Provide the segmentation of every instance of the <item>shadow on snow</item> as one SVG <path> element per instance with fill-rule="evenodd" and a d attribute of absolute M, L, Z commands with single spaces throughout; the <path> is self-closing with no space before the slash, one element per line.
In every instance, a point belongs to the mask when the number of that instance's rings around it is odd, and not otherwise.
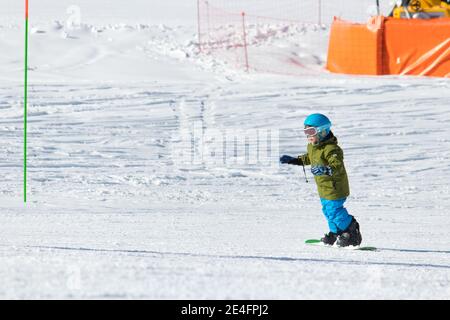
<path fill-rule="evenodd" d="M 427 268 L 450 269 L 450 265 L 413 263 L 395 262 L 360 261 L 350 260 L 326 259 L 303 258 L 276 256 L 237 255 L 215 255 L 175 252 L 165 252 L 141 250 L 109 249 L 83 248 L 54 246 L 26 246 L 26 248 L 40 249 L 76 251 L 95 252 L 104 252 L 124 254 L 139 254 L 167 256 L 180 256 L 205 258 L 228 259 L 261 260 L 284 262 L 304 262 L 327 263 L 340 263 L 352 265 L 369 266 L 377 265 L 382 266 L 411 267 L 414 268 Z M 416 250 L 410 249 L 398 249 L 380 248 L 380 250 L 384 250 L 406 252 L 427 252 L 450 253 L 449 251 Z"/>

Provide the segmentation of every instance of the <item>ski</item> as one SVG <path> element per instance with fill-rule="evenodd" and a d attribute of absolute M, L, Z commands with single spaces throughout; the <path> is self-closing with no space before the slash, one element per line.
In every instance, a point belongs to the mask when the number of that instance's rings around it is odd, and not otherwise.
<path fill-rule="evenodd" d="M 333 248 L 348 250 L 368 251 L 377 251 L 379 250 L 375 247 L 369 246 L 355 246 L 343 247 L 333 246 L 327 245 L 321 242 L 320 240 L 316 239 L 310 239 L 305 241 L 305 244 L 309 245 L 313 245 L 326 247 Z"/>

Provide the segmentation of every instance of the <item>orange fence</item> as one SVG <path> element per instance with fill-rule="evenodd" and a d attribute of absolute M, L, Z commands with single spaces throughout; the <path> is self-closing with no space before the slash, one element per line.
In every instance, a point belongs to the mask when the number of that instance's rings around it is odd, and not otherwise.
<path fill-rule="evenodd" d="M 385 21 L 384 44 L 384 74 L 415 75 L 445 77 L 450 77 L 450 19 L 417 20 L 405 19 L 388 19 Z"/>
<path fill-rule="evenodd" d="M 450 77 L 450 19 L 445 18 L 428 20 L 410 19 L 398 19 L 377 17 L 367 24 L 356 24 L 337 19 L 332 23 L 328 54 L 327 69 L 332 72 L 350 74 L 375 75 L 413 75 L 443 77 Z"/>
<path fill-rule="evenodd" d="M 327 65 L 327 69 L 332 72 L 350 74 L 364 74 L 375 75 L 382 74 L 383 67 L 382 60 L 382 50 L 379 49 L 382 47 L 382 28 L 383 24 L 380 19 L 373 19 L 367 24 L 363 24 L 349 23 L 336 18 L 331 29 L 328 56 Z"/>

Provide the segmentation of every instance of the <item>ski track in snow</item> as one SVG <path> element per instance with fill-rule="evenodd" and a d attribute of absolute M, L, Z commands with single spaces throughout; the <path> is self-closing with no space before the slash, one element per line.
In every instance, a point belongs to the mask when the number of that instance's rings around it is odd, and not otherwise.
<path fill-rule="evenodd" d="M 160 25 L 84 25 L 78 30 L 61 30 L 59 25 L 36 21 L 30 43 L 37 53 L 31 60 L 29 102 L 29 204 L 22 206 L 23 114 L 20 58 L 11 58 L 20 47 L 21 29 L 13 24 L 0 28 L 0 115 L 0 174 L 2 178 L 0 228 L 0 298 L 142 298 L 165 299 L 450 299 L 449 229 L 450 119 L 450 82 L 446 79 L 395 77 L 351 77 L 320 72 L 322 60 L 310 58 L 323 56 L 327 30 L 305 36 L 320 37 L 318 42 L 304 53 L 310 68 L 301 76 L 294 77 L 255 73 L 245 74 L 216 57 L 196 54 L 195 35 L 191 28 Z M 327 229 L 314 183 L 305 183 L 302 168 L 204 163 L 185 167 L 177 157 L 181 132 L 189 131 L 195 121 L 204 130 L 271 130 L 279 133 L 279 149 L 273 156 L 276 161 L 278 153 L 295 155 L 306 151 L 306 142 L 302 132 L 302 120 L 312 112 L 328 113 L 335 125 L 333 130 L 344 149 L 352 194 L 346 206 L 360 221 L 364 244 L 379 247 L 379 252 L 330 250 L 303 245 L 305 239 L 320 236 Z"/>

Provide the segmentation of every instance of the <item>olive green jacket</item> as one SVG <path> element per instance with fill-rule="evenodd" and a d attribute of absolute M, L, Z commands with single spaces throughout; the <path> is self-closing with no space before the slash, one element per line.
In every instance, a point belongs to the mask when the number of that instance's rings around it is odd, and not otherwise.
<path fill-rule="evenodd" d="M 314 177 L 316 182 L 320 198 L 328 200 L 335 200 L 348 197 L 350 193 L 348 178 L 344 164 L 344 157 L 342 149 L 338 145 L 337 138 L 330 132 L 330 137 L 316 145 L 308 144 L 307 149 L 307 154 L 301 155 L 297 158 L 305 165 L 318 166 L 329 166 L 332 170 L 332 176 L 327 175 L 317 176 Z"/>

